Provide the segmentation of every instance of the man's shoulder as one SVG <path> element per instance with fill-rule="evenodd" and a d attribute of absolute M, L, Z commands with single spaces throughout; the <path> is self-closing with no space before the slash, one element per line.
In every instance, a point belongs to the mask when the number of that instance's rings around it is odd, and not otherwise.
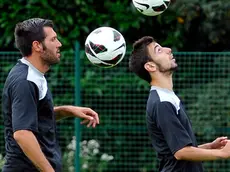
<path fill-rule="evenodd" d="M 147 106 L 156 107 L 161 106 L 163 104 L 168 104 L 168 103 L 173 105 L 175 101 L 173 100 L 175 100 L 174 97 L 171 96 L 164 93 L 165 92 L 160 92 L 155 90 L 151 90 L 149 94 L 149 96 L 147 102 Z"/>
<path fill-rule="evenodd" d="M 9 72 L 7 77 L 6 78 L 5 83 L 5 87 L 4 87 L 5 89 L 9 87 L 11 87 L 18 83 L 19 83 L 24 80 L 26 80 L 26 77 L 28 73 L 28 67 L 25 65 L 17 63 L 15 66 L 13 66 Z"/>
<path fill-rule="evenodd" d="M 19 80 L 26 79 L 28 72 L 28 66 L 22 63 L 19 62 L 11 69 L 7 78 L 12 79 Z"/>
<path fill-rule="evenodd" d="M 177 113 L 179 111 L 181 102 L 180 103 L 180 99 L 177 96 L 177 95 L 172 92 L 159 90 L 151 90 L 150 95 L 149 93 L 148 105 L 154 107 L 163 106 L 161 105 L 165 106 L 162 104 L 169 104 L 176 109 Z"/>

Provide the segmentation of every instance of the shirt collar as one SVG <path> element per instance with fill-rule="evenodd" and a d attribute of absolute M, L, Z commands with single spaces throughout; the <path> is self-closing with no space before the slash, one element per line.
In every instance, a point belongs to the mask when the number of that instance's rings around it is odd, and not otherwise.
<path fill-rule="evenodd" d="M 44 73 L 41 72 L 35 67 L 27 60 L 23 57 L 24 58 L 20 59 L 21 62 L 27 65 L 33 69 L 34 71 L 40 75 L 44 76 Z"/>

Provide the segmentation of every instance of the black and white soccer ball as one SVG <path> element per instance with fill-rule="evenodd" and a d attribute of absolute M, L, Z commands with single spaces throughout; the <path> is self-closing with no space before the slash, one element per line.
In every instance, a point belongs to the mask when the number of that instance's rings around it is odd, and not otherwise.
<path fill-rule="evenodd" d="M 85 51 L 86 55 L 90 62 L 97 66 L 102 67 L 109 68 L 107 67 L 112 67 L 116 66 L 119 62 L 121 62 L 125 55 L 126 51 L 126 43 L 124 38 L 121 33 L 116 30 L 116 29 L 109 27 L 101 27 L 92 31 L 88 36 L 85 42 Z"/>
<path fill-rule="evenodd" d="M 170 3 L 170 0 L 132 0 L 133 4 L 139 12 L 140 12 L 145 15 L 150 16 L 155 16 L 160 14 L 164 12 L 168 7 Z"/>

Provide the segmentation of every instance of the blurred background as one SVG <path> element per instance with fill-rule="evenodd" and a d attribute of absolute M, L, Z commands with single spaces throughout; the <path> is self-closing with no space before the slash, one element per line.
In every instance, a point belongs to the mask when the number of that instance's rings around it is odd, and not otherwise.
<path fill-rule="evenodd" d="M 11 68 L 21 56 L 14 44 L 14 28 L 17 23 L 26 19 L 34 17 L 48 18 L 54 21 L 55 29 L 62 44 L 62 56 L 60 64 L 53 66 L 47 74 L 47 79 L 54 98 L 55 105 L 72 104 L 91 107 L 100 114 L 100 125 L 93 130 L 80 125 L 77 119 L 66 119 L 58 123 L 59 138 L 63 156 L 63 164 L 64 172 L 156 172 L 158 167 L 156 156 L 148 137 L 145 122 L 145 105 L 150 88 L 148 84 L 138 78 L 128 70 L 128 61 L 133 42 L 145 35 L 153 36 L 162 46 L 167 46 L 173 49 L 179 68 L 174 75 L 174 89 L 184 103 L 193 126 L 199 144 L 212 141 L 219 136 L 230 135 L 230 24 L 230 0 L 172 0 L 168 9 L 161 15 L 154 17 L 145 16 L 138 12 L 133 5 L 131 0 L 120 0 L 112 1 L 90 0 L 0 0 L 0 88 L 2 89 L 6 76 Z M 84 53 L 84 43 L 89 33 L 100 26 L 110 26 L 120 31 L 126 40 L 127 50 L 125 58 L 114 68 L 105 69 L 96 67 L 89 62 Z M 204 162 L 206 172 L 228 172 L 230 167 L 230 161 L 219 160 L 214 162 Z M 1 115 L 0 120 L 0 168 L 4 162 L 4 146 L 3 123 Z"/>

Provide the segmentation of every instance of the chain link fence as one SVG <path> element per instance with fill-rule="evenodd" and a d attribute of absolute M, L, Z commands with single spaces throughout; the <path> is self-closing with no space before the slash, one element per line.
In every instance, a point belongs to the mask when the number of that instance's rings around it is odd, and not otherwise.
<path fill-rule="evenodd" d="M 80 97 L 82 106 L 90 107 L 100 114 L 100 125 L 95 129 L 82 126 L 77 129 L 73 118 L 65 119 L 58 124 L 59 139 L 63 155 L 63 160 L 64 172 L 70 172 L 74 171 L 89 172 L 152 172 L 157 171 L 157 162 L 156 155 L 149 140 L 145 124 L 145 107 L 150 87 L 146 82 L 138 78 L 128 70 L 128 53 L 121 63 L 115 67 L 106 69 L 96 67 L 87 60 L 83 52 L 80 53 L 80 68 L 75 68 L 75 56 L 73 52 L 64 52 L 62 56 L 60 64 L 53 66 L 46 76 L 53 95 L 55 105 L 72 104 L 76 104 L 76 99 Z M 228 136 L 230 132 L 230 60 L 230 53 L 179 52 L 174 54 L 179 67 L 174 76 L 174 89 L 185 105 L 188 114 L 191 119 L 197 139 L 199 144 L 212 141 L 219 136 Z M 2 89 L 6 77 L 11 67 L 21 58 L 19 53 L 13 52 L 0 52 L 0 88 Z M 225 172 L 229 171 L 230 165 L 228 160 L 219 160 L 218 161 L 204 162 L 206 172 Z M 75 165 L 76 151 L 76 133 L 80 133 L 81 137 L 79 159 L 80 167 Z M 1 115 L 0 122 L 0 154 L 4 155 L 3 121 Z M 76 86 L 76 73 L 80 74 L 80 85 Z M 75 97 L 76 88 L 81 88 L 79 97 Z"/>

